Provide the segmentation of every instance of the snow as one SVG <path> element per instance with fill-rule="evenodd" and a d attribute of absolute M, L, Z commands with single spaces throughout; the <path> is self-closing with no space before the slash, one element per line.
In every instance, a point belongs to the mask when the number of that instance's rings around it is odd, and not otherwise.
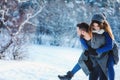
<path fill-rule="evenodd" d="M 74 8 L 74 4 L 71 2 L 67 3 L 66 6 L 70 8 Z"/>
<path fill-rule="evenodd" d="M 1 60 L 0 63 L 0 80 L 60 80 L 57 77 L 58 74 L 64 75 L 68 71 L 72 69 L 75 64 L 76 64 L 79 57 L 82 51 L 81 49 L 75 48 L 73 48 L 57 47 L 51 46 L 29 45 L 27 48 L 29 55 L 29 56 L 26 60 L 20 61 L 5 61 Z M 72 80 L 88 80 L 88 77 L 84 74 L 82 70 L 81 70 L 75 74 Z M 120 67 L 120 62 L 119 64 L 115 66 L 116 78 L 115 80 L 118 80 L 120 76 L 119 72 L 120 70 L 119 65 Z"/>

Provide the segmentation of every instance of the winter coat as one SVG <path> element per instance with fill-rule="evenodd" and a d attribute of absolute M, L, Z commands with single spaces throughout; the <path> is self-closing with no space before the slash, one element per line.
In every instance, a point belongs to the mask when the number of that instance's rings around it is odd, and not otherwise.
<path fill-rule="evenodd" d="M 91 65 L 93 65 L 92 62 L 93 61 L 89 58 L 90 57 L 85 55 L 85 53 L 84 55 L 85 51 L 83 51 L 78 61 L 78 63 L 83 71 L 86 75 L 89 75 L 91 71 L 89 68 L 92 67 L 93 68 L 93 66 Z M 86 62 L 90 64 L 88 66 L 86 63 Z"/>
<path fill-rule="evenodd" d="M 99 64 L 99 65 L 107 77 L 107 65 L 108 57 L 108 53 L 112 48 L 112 40 L 108 33 L 106 32 L 102 33 L 104 34 L 98 34 L 94 33 L 93 35 L 93 39 L 92 37 L 91 41 L 86 41 L 83 39 L 82 38 L 81 42 L 84 47 L 84 49 L 88 49 L 87 45 L 91 46 L 92 48 L 96 49 L 96 51 L 98 54 L 98 56 L 90 56 L 90 59 L 93 63 L 93 67 L 94 67 Z M 83 57 L 84 54 L 82 53 L 81 57 L 80 57 L 78 62 L 85 73 L 86 74 L 88 75 L 90 72 L 91 71 L 86 71 L 88 70 L 83 67 L 84 59 L 85 61 L 88 57 L 89 56 Z"/>
<path fill-rule="evenodd" d="M 119 61 L 119 48 L 117 42 L 113 41 L 113 48 L 111 52 L 113 56 L 114 60 L 114 63 L 117 65 Z"/>

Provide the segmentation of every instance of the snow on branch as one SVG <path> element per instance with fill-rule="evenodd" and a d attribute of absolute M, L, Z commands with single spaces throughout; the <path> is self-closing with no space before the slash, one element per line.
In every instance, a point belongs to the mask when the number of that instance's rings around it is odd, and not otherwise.
<path fill-rule="evenodd" d="M 30 0 L 18 0 L 18 2 L 25 2 Z"/>
<path fill-rule="evenodd" d="M 22 4 L 25 3 L 29 0 L 22 0 L 14 1 L 10 0 L 10 1 L 8 0 L 6 0 L 1 3 L 5 3 L 5 4 L 1 6 L 0 15 L 1 15 L 0 19 L 3 23 L 2 27 L 4 24 L 4 29 L 7 30 L 8 35 L 7 36 L 11 39 L 7 41 L 4 46 L 0 46 L 1 47 L 2 47 L 0 51 L 0 59 L 10 48 L 11 50 L 11 46 L 18 46 L 23 43 L 20 42 L 20 41 L 24 40 L 23 42 L 26 40 L 25 39 L 21 39 L 18 37 L 18 33 L 19 35 L 21 31 L 25 26 L 25 24 L 30 24 L 34 26 L 35 26 L 37 25 L 31 22 L 30 23 L 30 19 L 34 18 L 35 17 L 42 11 L 45 6 L 45 3 L 43 2 L 40 4 L 38 4 L 38 9 L 37 11 L 33 9 L 35 8 L 31 7 L 33 3 L 29 4 L 28 2 L 28 5 Z M 13 54 L 12 51 L 11 54 Z M 5 35 L 7 34 L 2 34 Z M 18 44 L 19 43 L 21 44 Z"/>
<path fill-rule="evenodd" d="M 29 13 L 28 15 L 27 13 L 27 18 L 20 26 L 18 30 L 15 34 L 16 35 L 18 35 L 26 23 L 30 23 L 29 20 L 33 18 L 39 14 L 45 6 L 46 5 L 43 6 L 33 15 Z"/>
<path fill-rule="evenodd" d="M 2 14 L 1 20 L 4 21 L 4 18 L 5 10 L 0 10 L 1 16 Z"/>

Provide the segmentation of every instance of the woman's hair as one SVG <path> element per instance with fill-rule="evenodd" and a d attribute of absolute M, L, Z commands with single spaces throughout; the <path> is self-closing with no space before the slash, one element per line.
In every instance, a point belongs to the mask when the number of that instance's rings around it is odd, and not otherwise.
<path fill-rule="evenodd" d="M 98 23 L 98 24 L 101 30 L 102 29 L 104 29 L 107 33 L 108 31 L 108 33 L 112 39 L 113 40 L 114 40 L 114 36 L 112 32 L 111 28 L 107 21 L 105 20 L 102 22 L 94 21 L 94 19 L 91 23 L 89 29 L 91 33 L 93 29 L 93 23 Z"/>

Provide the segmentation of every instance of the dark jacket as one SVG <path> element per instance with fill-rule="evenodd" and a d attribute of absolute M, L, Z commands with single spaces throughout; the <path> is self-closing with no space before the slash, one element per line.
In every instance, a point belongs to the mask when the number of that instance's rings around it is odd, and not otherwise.
<path fill-rule="evenodd" d="M 98 56 L 90 56 L 90 60 L 91 59 L 93 63 L 93 67 L 99 64 L 101 68 L 107 77 L 107 65 L 108 57 L 108 53 L 112 48 L 112 40 L 108 33 L 106 32 L 102 33 L 104 34 L 98 34 L 94 33 L 93 36 L 92 40 L 90 41 L 85 41 L 84 39 L 80 39 L 83 46 L 86 51 L 88 48 L 87 44 L 88 45 L 92 47 L 92 48 L 96 49 L 96 51 L 98 54 Z M 81 56 L 78 62 L 82 67 L 81 63 L 83 59 L 84 60 L 85 59 Z M 86 73 L 85 70 L 84 72 Z M 87 55 L 86 57 L 88 57 Z M 87 74 L 89 74 L 88 72 Z"/>

